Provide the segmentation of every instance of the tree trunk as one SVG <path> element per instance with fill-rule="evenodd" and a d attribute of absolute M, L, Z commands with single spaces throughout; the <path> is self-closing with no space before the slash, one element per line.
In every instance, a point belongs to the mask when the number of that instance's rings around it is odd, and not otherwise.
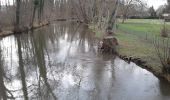
<path fill-rule="evenodd" d="M 117 13 L 117 12 L 119 5 L 119 0 L 116 0 L 116 3 L 111 15 L 108 23 L 108 27 L 107 27 L 106 31 L 109 32 L 113 31 L 113 28 L 115 24 Z"/>
<path fill-rule="evenodd" d="M 103 38 L 102 43 L 101 41 L 98 48 L 101 52 L 106 53 L 112 53 L 116 54 L 116 52 L 117 54 L 116 47 L 118 44 L 118 40 L 113 36 L 107 36 Z"/>
<path fill-rule="evenodd" d="M 122 20 L 122 24 L 125 23 L 126 17 L 126 15 L 123 15 Z"/>
<path fill-rule="evenodd" d="M 16 29 L 19 29 L 20 19 L 20 7 L 21 1 L 20 0 L 16 0 L 17 5 L 15 6 L 17 7 L 16 10 Z"/>
<path fill-rule="evenodd" d="M 38 15 L 39 23 L 41 23 L 43 14 L 44 6 L 44 0 L 40 0 L 39 3 L 39 10 Z"/>
<path fill-rule="evenodd" d="M 106 31 L 106 35 L 103 39 L 101 45 L 100 47 L 99 45 L 99 50 L 100 50 L 105 53 L 118 53 L 116 51 L 116 47 L 118 44 L 118 43 L 117 39 L 113 36 L 112 37 L 113 29 L 113 28 L 115 24 L 117 13 L 117 12 L 119 5 L 119 0 L 116 0 L 115 7 L 114 7 L 111 15 L 110 16 L 108 24 Z"/>
<path fill-rule="evenodd" d="M 32 29 L 34 21 L 35 17 L 36 7 L 36 5 L 34 5 L 33 14 L 31 24 L 30 25 Z"/>
<path fill-rule="evenodd" d="M 2 28 L 0 23 L 0 32 L 2 32 Z"/>
<path fill-rule="evenodd" d="M 13 31 L 18 32 L 19 32 L 20 28 L 20 8 L 21 0 L 16 0 L 16 24 L 15 22 L 16 26 L 15 24 L 15 30 Z"/>

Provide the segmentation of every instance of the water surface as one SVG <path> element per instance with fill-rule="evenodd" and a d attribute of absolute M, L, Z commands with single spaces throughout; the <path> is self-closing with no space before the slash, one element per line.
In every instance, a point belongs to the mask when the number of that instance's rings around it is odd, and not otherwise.
<path fill-rule="evenodd" d="M 0 43 L 0 98 L 6 99 L 13 96 L 17 100 L 33 100 L 31 99 L 40 100 L 56 100 L 54 99 L 63 100 L 170 100 L 170 85 L 163 81 L 158 80 L 154 75 L 132 63 L 129 64 L 116 57 L 113 55 L 101 54 L 97 52 L 97 41 L 94 37 L 94 34 L 89 30 L 85 26 L 74 23 L 60 23 L 58 22 L 34 31 L 27 34 L 18 35 L 1 38 Z"/>

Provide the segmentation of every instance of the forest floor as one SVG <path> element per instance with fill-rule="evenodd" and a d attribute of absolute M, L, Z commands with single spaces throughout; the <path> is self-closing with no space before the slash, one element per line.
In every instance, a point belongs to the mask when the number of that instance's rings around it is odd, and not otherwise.
<path fill-rule="evenodd" d="M 157 72 L 161 72 L 161 64 L 156 52 L 154 45 L 154 42 L 157 37 L 161 38 L 160 34 L 161 30 L 163 27 L 163 21 L 161 20 L 143 19 L 128 19 L 123 25 L 122 23 L 118 23 L 116 33 L 115 35 L 118 40 L 119 44 L 118 49 L 119 54 L 125 56 L 135 58 L 139 58 L 143 60 L 141 61 L 146 61 L 146 65 L 150 67 L 155 71 Z M 101 37 L 100 36 L 101 33 L 95 30 L 97 37 Z M 166 28 L 170 27 L 170 23 L 166 23 Z"/>

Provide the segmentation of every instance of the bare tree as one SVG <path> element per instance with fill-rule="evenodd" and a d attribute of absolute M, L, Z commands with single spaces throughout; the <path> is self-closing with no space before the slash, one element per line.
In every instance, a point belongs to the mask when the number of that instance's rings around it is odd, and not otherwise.
<path fill-rule="evenodd" d="M 140 0 L 122 0 L 121 3 L 122 7 L 121 11 L 122 9 L 122 23 L 124 23 L 126 19 L 127 18 L 129 13 L 131 9 L 134 5 L 139 5 L 139 4 L 143 6 L 145 6 L 145 5 L 144 1 Z"/>
<path fill-rule="evenodd" d="M 151 18 L 155 18 L 157 16 L 156 13 L 156 12 L 153 6 L 151 7 L 150 7 L 148 12 L 149 12 Z"/>
<path fill-rule="evenodd" d="M 20 12 L 21 0 L 16 0 L 16 20 L 15 25 L 16 23 L 15 28 L 15 30 L 13 31 L 18 32 L 20 29 Z"/>
<path fill-rule="evenodd" d="M 115 6 L 113 10 L 111 15 L 110 16 L 107 28 L 106 30 L 109 32 L 112 31 L 115 24 L 116 16 L 117 18 L 117 13 L 119 5 L 119 0 L 116 0 Z"/>
<path fill-rule="evenodd" d="M 170 11 L 170 0 L 167 0 L 168 5 L 167 9 L 169 13 Z"/>
<path fill-rule="evenodd" d="M 160 38 L 158 38 L 154 40 L 154 45 L 156 52 L 156 54 L 159 59 L 162 66 L 162 69 L 163 73 L 170 73 L 170 47 L 169 42 L 170 44 L 169 39 L 161 38 L 163 39 Z"/>

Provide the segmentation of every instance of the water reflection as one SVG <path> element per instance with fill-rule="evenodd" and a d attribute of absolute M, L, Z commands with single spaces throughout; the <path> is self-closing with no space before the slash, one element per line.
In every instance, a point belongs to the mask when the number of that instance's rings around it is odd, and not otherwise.
<path fill-rule="evenodd" d="M 139 100 L 169 100 L 170 94 L 170 86 L 164 82 L 159 80 L 147 71 L 140 68 L 133 64 L 129 64 L 111 55 L 104 55 L 98 54 L 96 48 L 97 48 L 95 39 L 92 32 L 86 27 L 73 22 L 69 23 L 65 23 L 55 23 L 50 25 L 34 31 L 27 34 L 17 35 L 4 38 L 0 42 L 0 98 L 4 100 L 10 98 L 30 100 L 34 99 L 39 100 L 125 100 L 123 99 L 135 100 L 139 97 Z M 137 92 L 133 92 L 137 90 Z"/>
<path fill-rule="evenodd" d="M 21 40 L 21 36 L 20 35 L 16 37 L 17 41 L 18 51 L 19 65 L 19 70 L 22 84 L 22 88 L 24 95 L 24 99 L 27 100 L 28 100 L 28 95 L 27 88 L 26 77 L 24 67 L 24 66 L 23 62 L 24 64 L 23 59 L 22 55 L 23 57 L 22 52 Z"/>
<path fill-rule="evenodd" d="M 45 51 L 47 54 L 47 56 L 49 56 L 48 52 L 46 48 L 47 47 L 46 45 L 46 41 L 45 34 L 40 34 L 43 33 L 43 30 L 40 30 L 36 35 L 33 31 L 32 38 L 32 45 L 34 45 L 33 50 L 36 62 L 39 72 L 38 81 L 39 89 L 38 93 L 39 91 L 39 95 L 41 98 L 42 94 L 44 95 L 43 98 L 49 99 L 50 97 L 50 93 L 55 100 L 57 99 L 57 98 L 53 92 L 53 91 L 48 81 L 47 74 L 47 68 L 45 67 L 50 67 L 52 66 L 48 66 L 46 63 L 45 58 Z M 43 86 L 47 87 L 43 90 L 41 90 L 41 86 L 41 82 L 42 80 L 44 84 L 42 84 L 42 86 Z"/>
<path fill-rule="evenodd" d="M 4 100 L 7 100 L 7 96 L 6 89 L 4 81 L 4 74 L 5 76 L 3 65 L 3 60 L 1 52 L 1 45 L 0 48 L 0 98 Z"/>

